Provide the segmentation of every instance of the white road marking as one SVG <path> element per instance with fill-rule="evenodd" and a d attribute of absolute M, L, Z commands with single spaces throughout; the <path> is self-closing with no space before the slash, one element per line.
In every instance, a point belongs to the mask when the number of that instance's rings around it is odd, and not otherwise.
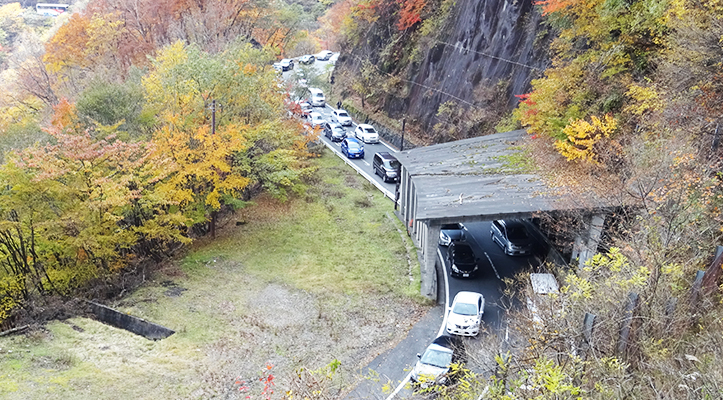
<path fill-rule="evenodd" d="M 445 299 L 444 318 L 441 326 L 437 336 L 440 336 L 443 332 L 447 322 L 448 312 L 447 313 L 449 305 L 450 307 L 449 294 L 448 276 L 447 272 L 446 265 L 438 246 L 437 253 L 441 262 L 443 271 L 445 286 Z"/>
<path fill-rule="evenodd" d="M 403 389 L 406 384 L 410 381 L 411 377 L 411 371 L 404 379 L 396 388 L 386 399 L 386 400 L 390 400 L 394 398 L 398 393 L 401 389 Z"/>
<path fill-rule="evenodd" d="M 487 252 L 484 252 L 485 255 L 489 261 L 494 271 L 497 278 L 501 280 L 501 278 L 497 271 L 495 266 Z"/>
<path fill-rule="evenodd" d="M 449 293 L 448 276 L 447 272 L 446 265 L 442 256 L 441 251 L 437 247 L 437 253 L 441 262 L 443 271 L 445 286 L 445 295 L 444 318 L 442 324 L 436 336 L 441 336 L 444 332 L 446 325 L 448 316 L 449 298 Z M 385 400 L 392 400 L 404 387 L 411 379 L 411 370 L 407 375 L 395 389 Z"/>
<path fill-rule="evenodd" d="M 366 160 L 362 159 L 362 162 L 368 166 L 370 166 L 370 165 Z"/>

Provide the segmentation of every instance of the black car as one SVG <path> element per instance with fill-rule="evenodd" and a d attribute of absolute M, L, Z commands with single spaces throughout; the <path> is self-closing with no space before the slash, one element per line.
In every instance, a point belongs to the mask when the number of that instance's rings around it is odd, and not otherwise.
<path fill-rule="evenodd" d="M 401 167 L 400 163 L 394 156 L 387 152 L 377 152 L 374 157 L 372 166 L 375 174 L 379 175 L 385 182 L 394 181 L 398 181 Z"/>
<path fill-rule="evenodd" d="M 446 224 L 442 225 L 439 238 L 438 244 L 442 246 L 449 246 L 453 242 L 457 242 L 465 240 L 465 233 L 466 229 L 463 224 L 459 223 L 455 223 L 451 224 Z"/>
<path fill-rule="evenodd" d="M 454 277 L 471 277 L 476 275 L 478 271 L 478 262 L 479 260 L 475 255 L 470 245 L 467 242 L 462 241 L 458 242 L 451 242 L 448 247 L 447 252 L 447 260 L 451 269 L 451 275 Z"/>
<path fill-rule="evenodd" d="M 324 131 L 324 135 L 328 138 L 333 142 L 339 142 L 346 138 L 346 132 L 344 128 L 340 124 L 331 122 L 333 123 L 326 123 L 323 125 Z"/>
<path fill-rule="evenodd" d="M 511 256 L 526 255 L 532 254 L 533 250 L 533 241 L 524 223 L 520 220 L 497 220 L 492 222 L 491 233 L 491 240 L 496 243 L 503 249 L 504 253 Z"/>
<path fill-rule="evenodd" d="M 286 71 L 294 69 L 294 61 L 291 59 L 282 59 L 279 63 L 282 69 L 282 71 Z"/>

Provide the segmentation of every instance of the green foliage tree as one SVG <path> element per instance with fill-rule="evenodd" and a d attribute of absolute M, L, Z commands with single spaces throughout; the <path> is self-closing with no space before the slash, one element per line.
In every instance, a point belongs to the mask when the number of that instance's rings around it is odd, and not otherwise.
<path fill-rule="evenodd" d="M 116 127 L 99 127 L 97 138 L 93 138 L 79 127 L 72 105 L 62 101 L 57 110 L 59 117 L 49 132 L 56 143 L 43 146 L 38 145 L 12 154 L 0 172 L 0 177 L 6 189 L 0 195 L 0 254 L 6 277 L 20 286 L 18 304 L 33 293 L 53 293 L 68 294 L 92 279 L 103 277 L 122 268 L 136 255 L 142 255 L 137 246 L 150 244 L 160 249 L 175 242 L 187 242 L 185 231 L 186 220 L 177 214 L 167 212 L 174 203 L 154 190 L 160 171 L 156 165 L 148 163 L 152 146 L 146 143 L 128 143 L 118 140 L 115 134 Z"/>
<path fill-rule="evenodd" d="M 142 86 L 129 80 L 124 83 L 113 83 L 100 80 L 90 84 L 86 90 L 80 94 L 76 104 L 78 115 L 84 122 L 86 126 L 92 126 L 97 123 L 101 125 L 110 126 L 118 124 L 119 135 L 125 136 L 129 139 L 135 139 L 144 138 L 150 130 L 150 124 L 155 121 L 147 114 L 143 114 L 144 96 Z"/>
<path fill-rule="evenodd" d="M 280 117 L 285 113 L 283 97 L 277 90 L 276 74 L 263 63 L 271 56 L 248 46 L 239 46 L 217 55 L 202 53 L 198 48 L 177 43 L 163 50 L 155 60 L 153 70 L 143 81 L 147 96 L 147 106 L 158 111 L 162 123 L 154 133 L 154 142 L 158 144 L 157 157 L 167 160 L 168 177 L 162 184 L 165 191 L 173 194 L 195 223 L 205 222 L 212 213 L 220 209 L 225 199 L 241 197 L 248 185 L 257 183 L 284 197 L 286 187 L 298 186 L 301 170 L 293 172 L 305 154 L 300 143 L 306 143 L 299 125 Z M 217 110 L 217 126 L 213 135 L 208 108 L 214 100 L 224 108 Z"/>

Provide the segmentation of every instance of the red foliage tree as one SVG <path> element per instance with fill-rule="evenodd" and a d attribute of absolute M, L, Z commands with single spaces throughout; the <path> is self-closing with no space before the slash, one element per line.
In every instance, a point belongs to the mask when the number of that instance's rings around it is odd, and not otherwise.
<path fill-rule="evenodd" d="M 533 2 L 535 3 L 533 4 L 542 6 L 543 15 L 547 15 L 561 10 L 574 3 L 577 0 L 541 0 Z"/>
<path fill-rule="evenodd" d="M 400 1 L 400 10 L 399 12 L 400 18 L 397 23 L 397 27 L 401 32 L 415 25 L 416 23 L 421 22 L 421 13 L 426 4 L 426 0 L 407 0 L 405 1 Z"/>

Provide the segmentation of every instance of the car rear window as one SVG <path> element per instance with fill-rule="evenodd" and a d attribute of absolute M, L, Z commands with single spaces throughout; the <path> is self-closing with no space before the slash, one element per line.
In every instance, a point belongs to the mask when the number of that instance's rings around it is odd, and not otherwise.
<path fill-rule="evenodd" d="M 349 115 L 345 112 L 338 112 L 338 116 L 343 117 L 348 117 Z"/>
<path fill-rule="evenodd" d="M 365 132 L 370 133 L 375 133 L 377 132 L 373 129 L 375 128 L 364 128 Z"/>
<path fill-rule="evenodd" d="M 455 248 L 455 255 L 454 253 L 455 259 L 456 259 L 463 262 L 473 262 L 474 260 L 474 254 L 469 246 L 460 246 Z"/>

